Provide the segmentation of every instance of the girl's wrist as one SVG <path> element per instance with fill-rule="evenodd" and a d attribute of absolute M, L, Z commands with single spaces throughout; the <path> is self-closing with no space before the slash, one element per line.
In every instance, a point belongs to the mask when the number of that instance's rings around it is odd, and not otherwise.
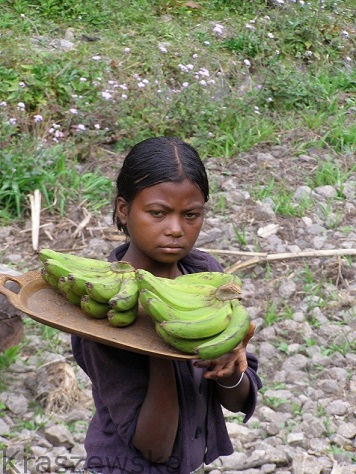
<path fill-rule="evenodd" d="M 244 378 L 245 373 L 243 372 L 242 372 L 238 374 L 238 378 L 236 379 L 235 377 L 235 381 L 230 381 L 232 377 L 229 377 L 229 382 L 228 380 L 225 384 L 219 381 L 223 379 L 217 380 L 216 381 L 217 385 L 222 388 L 227 389 L 233 389 L 239 386 L 242 382 Z"/>

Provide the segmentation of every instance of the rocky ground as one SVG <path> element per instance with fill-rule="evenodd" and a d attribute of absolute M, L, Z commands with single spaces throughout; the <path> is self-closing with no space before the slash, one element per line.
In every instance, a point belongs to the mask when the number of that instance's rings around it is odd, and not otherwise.
<path fill-rule="evenodd" d="M 228 272 L 234 270 L 243 280 L 243 301 L 256 325 L 255 335 L 249 347 L 259 357 L 260 373 L 264 386 L 260 393 L 256 412 L 248 424 L 243 424 L 241 415 L 225 412 L 228 429 L 236 452 L 205 467 L 209 473 L 246 474 L 356 474 L 356 277 L 355 251 L 356 247 L 356 177 L 346 173 L 355 163 L 355 156 L 331 157 L 345 177 L 342 185 L 311 185 L 310 177 L 315 175 L 320 160 L 327 161 L 331 154 L 314 150 L 297 157 L 290 153 L 286 145 L 242 155 L 232 162 L 206 161 L 211 180 L 212 195 L 204 229 L 197 245 L 214 253 Z M 2 449 L 2 473 L 71 472 L 84 456 L 83 442 L 92 407 L 89 382 L 72 360 L 68 334 L 58 332 L 24 317 L 25 337 L 16 354 L 0 354 L 0 445 Z M 89 215 L 83 202 L 60 219 L 43 211 L 41 219 L 40 246 L 103 259 L 122 239 L 111 225 L 111 210 L 107 209 L 99 215 Z M 2 269 L 22 273 L 39 267 L 38 257 L 32 249 L 29 221 L 20 225 L 0 228 Z M 281 215 L 281 186 L 293 194 L 292 204 L 296 206 L 308 200 L 308 206 L 300 216 Z M 103 164 L 103 172 L 111 177 L 114 157 L 108 153 L 108 161 Z M 294 258 L 286 258 L 283 253 L 294 253 Z"/>

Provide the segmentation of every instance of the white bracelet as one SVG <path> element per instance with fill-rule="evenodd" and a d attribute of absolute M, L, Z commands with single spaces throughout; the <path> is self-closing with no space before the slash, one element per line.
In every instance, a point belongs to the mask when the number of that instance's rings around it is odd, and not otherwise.
<path fill-rule="evenodd" d="M 237 383 L 231 386 L 227 386 L 222 384 L 217 381 L 215 382 L 221 387 L 227 389 L 231 389 L 235 388 L 241 383 L 244 376 L 244 372 L 243 371 Z"/>

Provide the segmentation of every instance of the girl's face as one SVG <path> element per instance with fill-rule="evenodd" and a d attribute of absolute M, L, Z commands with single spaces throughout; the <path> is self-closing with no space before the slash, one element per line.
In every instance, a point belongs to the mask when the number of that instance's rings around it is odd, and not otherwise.
<path fill-rule="evenodd" d="M 124 259 L 129 261 L 137 268 L 144 268 L 153 272 L 152 268 L 157 270 L 163 266 L 173 266 L 190 251 L 197 239 L 203 224 L 205 199 L 200 189 L 191 181 L 187 179 L 180 183 L 165 182 L 146 188 L 139 192 L 129 206 L 123 198 L 118 197 L 117 214 L 122 224 L 126 224 L 130 238 L 130 245 Z"/>

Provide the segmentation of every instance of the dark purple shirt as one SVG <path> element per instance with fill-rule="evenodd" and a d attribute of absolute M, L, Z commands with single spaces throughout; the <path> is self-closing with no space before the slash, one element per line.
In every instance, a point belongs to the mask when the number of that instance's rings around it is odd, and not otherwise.
<path fill-rule="evenodd" d="M 215 383 L 202 379 L 201 383 L 197 383 L 197 371 L 193 370 L 191 361 L 173 361 L 177 379 L 180 413 L 178 431 L 170 460 L 163 464 L 152 463 L 145 459 L 131 443 L 141 405 L 145 397 L 148 380 L 148 356 L 103 345 L 72 335 L 72 346 L 75 359 L 79 365 L 90 377 L 96 410 L 89 427 L 85 442 L 85 446 L 87 454 L 86 467 L 97 467 L 102 474 L 145 473 L 155 474 L 162 473 L 188 474 L 202 463 L 208 464 L 220 456 L 232 454 L 233 448 L 229 438 L 221 406 L 215 393 Z M 190 253 L 180 262 L 185 271 L 191 273 L 206 271 L 223 271 L 220 265 L 212 256 L 193 248 Z M 246 422 L 252 415 L 255 409 L 258 389 L 262 386 L 257 373 L 258 364 L 255 355 L 248 354 L 248 368 L 246 373 L 251 383 L 251 391 L 249 400 L 244 410 Z M 129 244 L 124 244 L 114 250 L 109 257 L 110 261 L 122 259 Z M 201 426 L 202 416 L 201 403 L 206 411 L 205 425 Z M 206 436 L 206 452 L 202 459 L 202 439 Z"/>

